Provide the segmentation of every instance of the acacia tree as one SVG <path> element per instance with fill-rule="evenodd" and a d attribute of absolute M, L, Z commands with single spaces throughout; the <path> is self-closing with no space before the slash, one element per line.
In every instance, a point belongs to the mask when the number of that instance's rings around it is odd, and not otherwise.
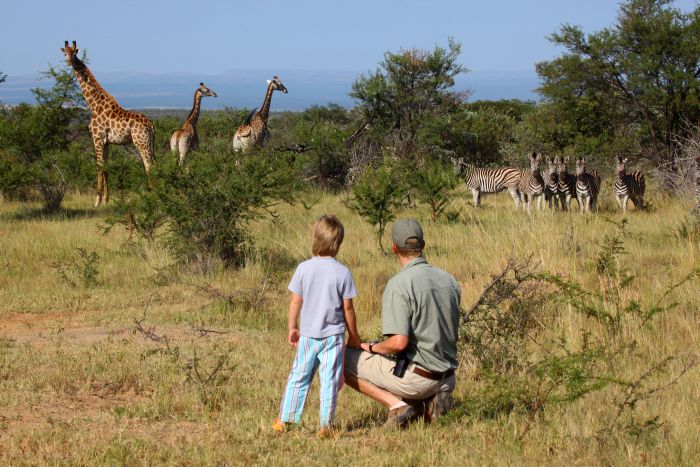
<path fill-rule="evenodd" d="M 6 194 L 21 193 L 26 190 L 36 188 L 44 199 L 45 208 L 52 212 L 59 208 L 67 188 L 66 167 L 71 161 L 66 160 L 70 143 L 79 135 L 81 123 L 87 116 L 82 106 L 82 95 L 72 72 L 65 67 L 61 68 L 49 67 L 48 71 L 42 72 L 42 77 L 54 80 L 53 86 L 47 89 L 37 88 L 31 90 L 37 105 L 23 103 L 12 108 L 4 108 L 0 114 L 0 146 L 5 150 L 0 161 L 0 190 Z"/>
<path fill-rule="evenodd" d="M 372 138 L 381 142 L 381 146 L 397 157 L 409 159 L 422 156 L 426 151 L 425 136 L 424 131 L 432 120 L 458 110 L 461 102 L 466 98 L 466 94 L 452 91 L 456 76 L 468 70 L 456 62 L 462 45 L 449 38 L 447 49 L 437 46 L 431 51 L 416 48 L 385 53 L 384 59 L 373 73 L 361 75 L 353 85 L 350 96 L 358 100 L 363 122 L 361 128 L 368 123 Z"/>
<path fill-rule="evenodd" d="M 549 103 L 555 104 L 563 119 L 584 134 L 601 135 L 615 132 L 620 125 L 635 128 L 645 150 L 644 156 L 656 163 L 673 163 L 679 138 L 688 136 L 691 125 L 700 119 L 700 6 L 687 14 L 671 6 L 673 0 L 629 0 L 621 5 L 616 25 L 586 36 L 579 26 L 565 25 L 550 37 L 551 42 L 565 48 L 566 52 L 559 58 L 537 64 L 536 69 L 543 83 L 539 91 Z"/>

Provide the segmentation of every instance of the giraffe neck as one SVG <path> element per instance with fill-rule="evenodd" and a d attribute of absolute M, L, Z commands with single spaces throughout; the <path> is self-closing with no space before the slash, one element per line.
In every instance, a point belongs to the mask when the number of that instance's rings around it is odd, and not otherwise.
<path fill-rule="evenodd" d="M 262 120 L 266 125 L 268 118 L 269 114 L 269 110 L 271 102 L 271 99 L 273 91 L 272 82 L 268 86 L 264 101 L 259 112 L 255 115 Z"/>
<path fill-rule="evenodd" d="M 198 89 L 195 93 L 193 107 L 191 111 L 188 116 L 186 121 L 192 124 L 192 125 L 196 125 L 200 114 L 200 110 L 202 95 Z"/>
<path fill-rule="evenodd" d="M 105 104 L 113 103 L 118 105 L 115 99 L 103 89 L 89 69 L 80 59 L 74 57 L 71 65 L 73 69 L 80 86 L 88 105 L 94 114 L 101 108 L 105 108 Z"/>

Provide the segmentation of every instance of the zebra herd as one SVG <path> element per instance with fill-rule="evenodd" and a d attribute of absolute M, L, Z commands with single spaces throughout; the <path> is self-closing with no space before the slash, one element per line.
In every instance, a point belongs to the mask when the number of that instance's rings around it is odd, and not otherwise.
<path fill-rule="evenodd" d="M 539 153 L 532 153 L 528 155 L 530 167 L 523 170 L 509 167 L 495 168 L 479 168 L 466 164 L 462 161 L 455 160 L 455 172 L 463 178 L 472 193 L 475 206 L 480 206 L 481 193 L 495 193 L 505 190 L 509 192 L 514 202 L 517 211 L 521 203 L 530 215 L 533 201 L 537 197 L 537 210 L 541 209 L 543 199 L 552 209 L 566 211 L 571 209 L 571 200 L 576 199 L 581 213 L 588 213 L 595 209 L 601 185 L 601 175 L 595 170 L 587 170 L 585 157 L 577 157 L 575 174 L 568 172 L 567 166 L 569 158 L 559 157 L 547 158 L 548 170 L 544 177 L 538 168 L 543 156 Z M 626 215 L 627 203 L 630 198 L 637 209 L 644 209 L 645 177 L 639 170 L 628 174 L 625 167 L 628 159 L 617 156 L 616 177 L 613 189 L 618 205 Z"/>

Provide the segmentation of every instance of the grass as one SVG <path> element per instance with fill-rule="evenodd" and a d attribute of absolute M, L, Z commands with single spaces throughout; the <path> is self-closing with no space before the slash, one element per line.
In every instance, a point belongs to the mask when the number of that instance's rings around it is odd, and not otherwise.
<path fill-rule="evenodd" d="M 259 222 L 252 228 L 258 249 L 242 270 L 217 270 L 206 276 L 173 267 L 169 253 L 158 245 L 130 241 L 122 228 L 103 236 L 99 226 L 109 214 L 109 208 L 91 210 L 91 196 L 76 195 L 67 198 L 65 215 L 43 216 L 37 207 L 3 202 L 0 209 L 0 464 L 281 464 L 285 463 L 385 465 L 542 464 L 694 464 L 700 456 L 700 374 L 697 367 L 675 384 L 640 403 L 639 416 L 661 415 L 661 429 L 637 435 L 613 430 L 603 439 L 595 436 L 610 409 L 610 391 L 599 391 L 571 404 L 550 405 L 522 438 L 524 416 L 517 414 L 454 417 L 433 426 L 416 425 L 402 432 L 383 431 L 384 409 L 348 389 L 342 391 L 336 418 L 343 435 L 330 440 L 316 440 L 318 413 L 317 384 L 307 400 L 303 428 L 281 436 L 272 434 L 269 425 L 274 418 L 294 353 L 286 343 L 286 285 L 297 262 L 309 256 L 311 223 L 323 213 L 336 213 L 346 226 L 346 239 L 338 259 L 350 267 L 359 289 L 356 305 L 361 335 L 368 337 L 379 334 L 381 294 L 386 281 L 399 270 L 395 259 L 377 250 L 374 231 L 344 205 L 342 195 L 314 194 L 311 207 L 279 205 L 277 218 Z M 398 217 L 417 217 L 424 225 L 429 262 L 452 273 L 462 285 L 464 306 L 468 307 L 510 256 L 525 257 L 532 253 L 546 271 L 575 279 L 594 291 L 600 287 L 594 263 L 604 235 L 615 233 L 621 217 L 607 198 L 596 215 L 514 212 L 508 195 L 485 196 L 482 208 L 472 208 L 470 198 L 460 189 L 448 211 L 459 212 L 453 223 L 432 223 L 427 208 L 405 209 Z M 696 236 L 679 234 L 678 228 L 691 206 L 681 201 L 656 197 L 647 212 L 630 212 L 622 262 L 637 278 L 623 296 L 653 304 L 669 286 L 700 265 L 700 244 Z M 638 376 L 650 363 L 671 355 L 699 355 L 700 286 L 690 281 L 670 294 L 679 307 L 643 327 L 626 329 L 624 337 L 639 344 L 620 372 Z M 582 327 L 593 334 L 603 332 L 566 306 L 545 302 L 541 335 L 580 339 Z M 79 248 L 97 253 L 98 282 L 72 285 L 59 273 L 59 265 L 71 264 Z M 465 353 L 458 375 L 457 398 L 464 399 L 486 383 L 478 379 L 474 362 Z M 136 331 L 134 320 L 142 320 L 142 327 L 169 340 L 157 342 Z M 214 378 L 204 386 L 193 375 L 192 366 Z M 201 328 L 222 332 L 202 334 Z"/>

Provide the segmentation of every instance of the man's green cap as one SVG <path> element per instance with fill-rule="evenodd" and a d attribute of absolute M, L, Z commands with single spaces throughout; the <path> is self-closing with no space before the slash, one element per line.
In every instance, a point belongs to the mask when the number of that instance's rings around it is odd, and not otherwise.
<path fill-rule="evenodd" d="M 412 219 L 400 219 L 393 224 L 392 231 L 392 240 L 394 244 L 403 249 L 412 250 L 419 250 L 423 249 L 424 245 L 423 233 L 420 224 L 416 221 Z"/>

